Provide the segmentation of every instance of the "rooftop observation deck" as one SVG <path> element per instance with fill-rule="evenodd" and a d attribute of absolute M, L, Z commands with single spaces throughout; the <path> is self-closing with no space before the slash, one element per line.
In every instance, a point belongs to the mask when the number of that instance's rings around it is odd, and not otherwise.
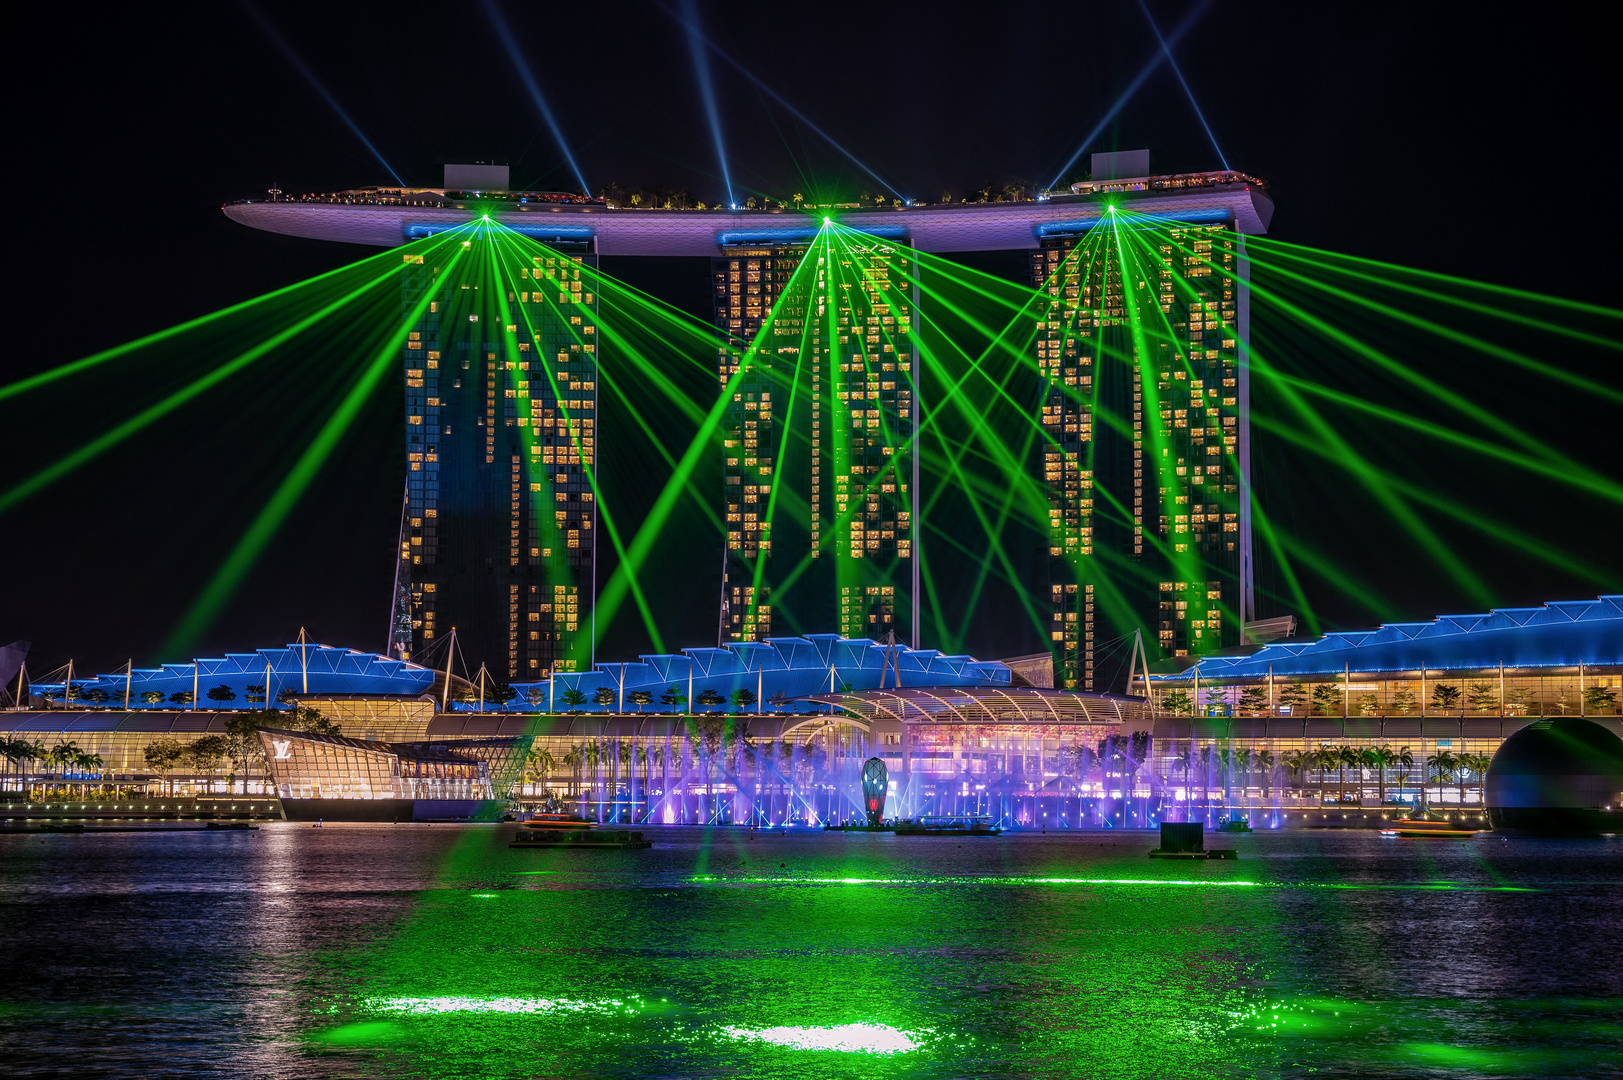
<path fill-rule="evenodd" d="M 851 229 L 904 241 L 916 249 L 932 253 L 979 250 L 1018 250 L 1036 247 L 1044 237 L 1082 232 L 1096 225 L 1112 204 L 1171 223 L 1226 224 L 1243 233 L 1265 233 L 1274 207 L 1261 182 L 1243 173 L 1225 171 L 1087 182 L 1073 185 L 1073 190 L 1024 201 L 866 206 L 859 204 L 776 206 L 760 209 L 648 209 L 625 207 L 566 193 L 492 192 L 383 187 L 235 202 L 222 208 L 229 218 L 250 227 L 281 234 L 383 247 L 399 246 L 415 238 L 461 225 L 482 214 L 537 240 L 590 242 L 598 255 L 718 255 L 723 248 L 809 240 L 828 216 Z"/>

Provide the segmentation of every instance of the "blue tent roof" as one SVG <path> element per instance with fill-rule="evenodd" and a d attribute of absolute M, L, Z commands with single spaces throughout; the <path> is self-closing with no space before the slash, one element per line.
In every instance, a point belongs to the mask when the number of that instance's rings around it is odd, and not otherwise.
<path fill-rule="evenodd" d="M 131 707 L 166 707 L 163 701 L 147 703 L 141 700 L 143 694 L 156 691 L 166 699 L 173 694 L 190 693 L 195 685 L 202 705 L 210 691 L 225 685 L 235 697 L 223 701 L 234 708 L 247 701 L 249 684 L 267 688 L 270 701 L 285 690 L 318 694 L 413 694 L 425 692 L 434 683 L 435 672 L 418 665 L 379 654 L 312 643 L 292 643 L 283 648 L 269 648 L 147 669 L 134 669 L 128 679 L 123 673 L 73 679 L 74 687 L 82 694 L 99 689 L 121 704 L 128 684 Z M 34 683 L 35 692 L 61 694 L 63 683 Z"/>
<path fill-rule="evenodd" d="M 770 638 L 763 642 L 732 642 L 721 648 L 691 648 L 680 654 L 644 655 L 635 663 L 600 664 L 591 672 L 556 674 L 553 682 L 513 683 L 520 695 L 507 709 L 565 708 L 561 695 L 575 689 L 590 698 L 605 687 L 615 693 L 612 703 L 572 706 L 592 712 L 632 709 L 629 694 L 648 690 L 654 697 L 646 711 L 673 711 L 659 699 L 674 685 L 683 696 L 690 692 L 695 700 L 708 689 L 727 699 L 738 689 L 759 697 L 752 710 L 789 711 L 808 708 L 794 699 L 847 686 L 859 691 L 887 686 L 1006 686 L 1011 682 L 1012 671 L 1001 662 L 878 643 L 868 639 L 849 639 L 833 634 L 814 634 L 801 637 Z M 702 712 L 707 706 L 693 704 L 688 707 Z"/>
<path fill-rule="evenodd" d="M 1623 665 L 1623 595 L 1603 595 L 1594 600 L 1549 602 L 1544 607 L 1496 609 L 1484 614 L 1440 616 L 1431 622 L 1385 624 L 1374 630 L 1328 633 L 1315 640 L 1273 642 L 1247 657 L 1203 657 L 1193 668 L 1174 675 L 1154 676 L 1159 680 L 1217 679 L 1307 675 L 1435 670 L 1478 670 L 1497 667 L 1520 668 Z"/>

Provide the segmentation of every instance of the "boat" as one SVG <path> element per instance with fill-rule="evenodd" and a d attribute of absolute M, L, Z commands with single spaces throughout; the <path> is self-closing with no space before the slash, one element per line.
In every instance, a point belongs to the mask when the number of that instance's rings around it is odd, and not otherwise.
<path fill-rule="evenodd" d="M 578 830 L 595 828 L 595 824 L 577 814 L 540 812 L 531 814 L 521 822 L 522 827 L 532 830 Z"/>
<path fill-rule="evenodd" d="M 1452 822 L 1426 819 L 1396 819 L 1380 830 L 1381 835 L 1402 838 L 1424 838 L 1463 839 L 1472 837 L 1477 830 L 1461 827 Z"/>
<path fill-rule="evenodd" d="M 894 832 L 898 835 L 929 835 L 996 836 L 1002 832 L 1002 828 L 992 825 L 989 818 L 970 816 L 934 816 L 896 822 Z"/>
<path fill-rule="evenodd" d="M 633 850 L 650 848 L 652 844 L 640 831 L 606 830 L 588 825 L 587 828 L 560 828 L 549 826 L 535 829 L 519 828 L 509 848 L 586 849 L 606 849 Z"/>

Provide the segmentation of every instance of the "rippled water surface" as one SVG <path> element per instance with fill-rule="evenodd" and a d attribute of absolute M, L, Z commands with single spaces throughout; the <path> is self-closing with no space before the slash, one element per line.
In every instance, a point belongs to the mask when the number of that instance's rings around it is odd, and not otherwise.
<path fill-rule="evenodd" d="M 1152 833 L 1016 835 L 991 839 L 649 828 L 656 847 L 644 852 L 509 850 L 512 827 L 276 825 L 255 832 L 0 836 L 0 928 L 7 958 L 0 996 L 0 1058 L 7 1076 L 517 1076 L 918 1077 L 1623 1076 L 1623 841 L 1391 841 L 1366 832 L 1305 832 L 1234 837 L 1238 862 L 1149 861 Z"/>

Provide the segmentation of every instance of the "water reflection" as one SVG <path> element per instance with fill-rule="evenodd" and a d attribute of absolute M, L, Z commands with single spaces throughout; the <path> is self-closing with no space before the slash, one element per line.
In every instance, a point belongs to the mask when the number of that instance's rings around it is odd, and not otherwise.
<path fill-rule="evenodd" d="M 0 908 L 14 965 L 0 1007 L 8 1075 L 252 1074 L 295 1076 L 851 1075 L 942 1076 L 1396 1076 L 1607 1075 L 1623 1034 L 1623 976 L 1608 958 L 1623 954 L 1623 871 L 1614 842 L 1394 844 L 1370 834 L 1290 833 L 1237 838 L 1239 861 L 1171 865 L 1145 859 L 1151 837 L 1122 833 L 956 840 L 875 835 L 652 828 L 657 847 L 643 852 L 512 851 L 496 828 L 303 828 L 277 825 L 249 838 L 184 834 L 0 837 Z"/>

